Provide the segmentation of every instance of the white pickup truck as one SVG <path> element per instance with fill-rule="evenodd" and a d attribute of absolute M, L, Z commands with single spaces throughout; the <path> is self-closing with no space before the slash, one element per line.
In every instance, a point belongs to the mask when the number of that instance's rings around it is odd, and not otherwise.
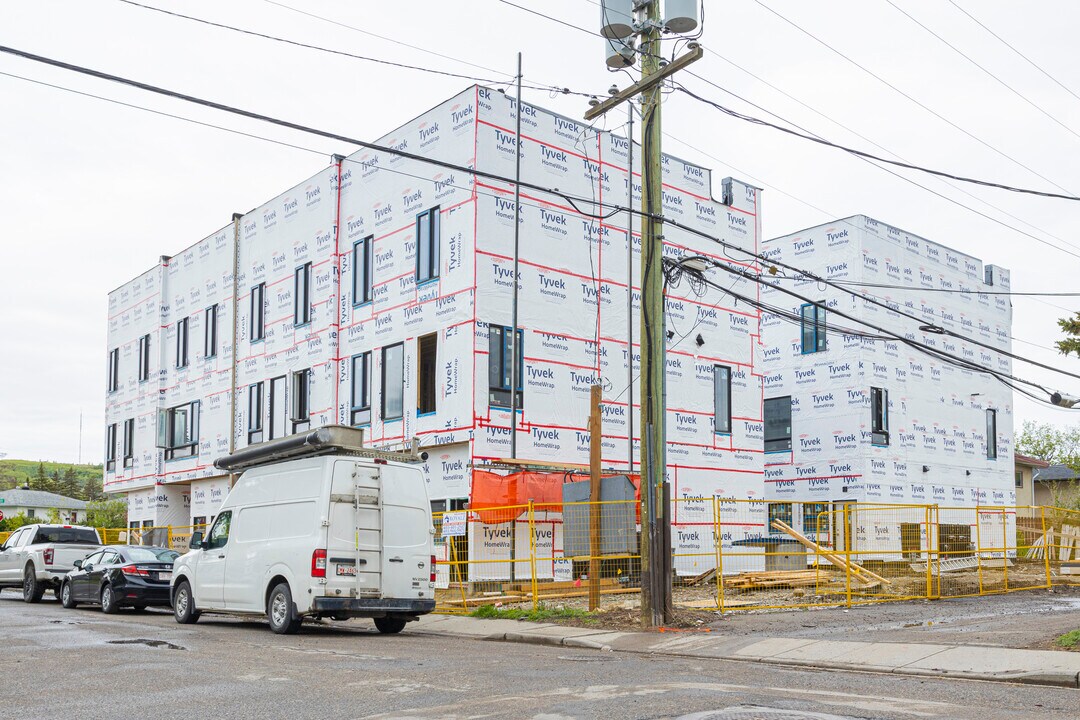
<path fill-rule="evenodd" d="M 52 588 L 57 594 L 65 576 L 73 567 L 73 563 L 101 547 L 100 539 L 95 528 L 79 526 L 38 524 L 25 526 L 16 530 L 0 548 L 0 589 L 13 587 L 22 589 L 24 600 L 29 603 L 39 602 L 47 589 Z"/>

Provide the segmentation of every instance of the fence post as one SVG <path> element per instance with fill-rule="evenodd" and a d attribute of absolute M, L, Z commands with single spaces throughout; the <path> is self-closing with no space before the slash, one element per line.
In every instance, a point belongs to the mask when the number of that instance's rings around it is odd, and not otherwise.
<path fill-rule="evenodd" d="M 930 506 L 925 506 L 925 526 L 926 548 L 925 558 L 926 560 L 926 599 L 932 599 L 932 584 L 931 543 L 932 539 L 931 524 L 931 515 Z"/>
<path fill-rule="evenodd" d="M 716 560 L 715 576 L 716 584 L 718 610 L 722 613 L 724 610 L 724 600 L 723 581 L 722 577 L 723 571 L 722 526 L 720 510 L 720 498 L 714 494 L 713 500 L 714 504 L 714 533 Z"/>
<path fill-rule="evenodd" d="M 1052 578 L 1050 568 L 1050 563 L 1049 552 L 1050 554 L 1049 537 L 1047 531 L 1045 513 L 1045 506 L 1040 506 L 1043 545 L 1044 563 L 1046 579 L 1046 588 L 1052 588 Z"/>
<path fill-rule="evenodd" d="M 528 522 L 530 541 L 530 565 L 531 585 L 532 603 L 534 611 L 539 608 L 538 595 L 538 589 L 536 565 L 536 537 L 535 526 L 534 503 L 531 498 L 528 502 Z"/>
<path fill-rule="evenodd" d="M 981 522 L 981 514 L 978 504 L 975 509 L 976 517 L 976 552 L 977 568 L 979 583 L 979 592 L 980 596 L 984 594 L 983 575 L 982 565 Z"/>
<path fill-rule="evenodd" d="M 850 507 L 850 503 L 843 503 L 844 523 L 844 531 L 845 547 L 844 551 L 845 567 L 845 579 L 846 607 L 850 608 L 852 604 L 851 579 L 851 564 L 853 561 L 851 556 L 852 538 L 852 531 L 849 511 Z"/>
<path fill-rule="evenodd" d="M 1006 508 L 1002 507 L 1001 512 L 1002 516 L 1003 534 L 1002 563 L 1004 586 L 1004 591 L 1009 592 L 1008 579 L 1008 558 L 1007 553 L 1009 545 L 1009 541 L 1007 521 L 1007 512 Z"/>

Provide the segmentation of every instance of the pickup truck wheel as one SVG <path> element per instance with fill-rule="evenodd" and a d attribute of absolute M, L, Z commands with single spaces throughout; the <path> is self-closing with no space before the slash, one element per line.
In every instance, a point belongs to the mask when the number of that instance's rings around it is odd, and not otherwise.
<path fill-rule="evenodd" d="M 61 598 L 61 587 L 56 585 L 53 589 L 53 591 L 55 599 L 60 600 Z"/>
<path fill-rule="evenodd" d="M 30 603 L 38 603 L 42 598 L 46 589 L 44 585 L 37 580 L 33 564 L 27 566 L 24 572 L 23 589 L 23 597 L 25 602 Z"/>
<path fill-rule="evenodd" d="M 59 592 L 61 602 L 64 608 L 73 609 L 77 607 L 77 602 L 75 602 L 72 596 L 72 590 L 70 582 L 65 581 L 62 585 Z"/>
<path fill-rule="evenodd" d="M 174 617 L 176 621 L 181 624 L 193 624 L 198 620 L 201 614 L 195 607 L 189 583 L 185 580 L 180 582 L 176 588 L 173 601 Z"/>
<path fill-rule="evenodd" d="M 374 618 L 375 625 L 379 632 L 385 634 L 396 634 L 401 632 L 406 626 L 406 621 L 403 619 L 391 617 Z"/>
<path fill-rule="evenodd" d="M 102 588 L 100 596 L 102 611 L 107 614 L 114 614 L 120 611 L 119 601 L 110 585 L 106 584 Z"/>
<path fill-rule="evenodd" d="M 295 609 L 291 597 L 291 592 L 287 583 L 282 582 L 275 586 L 271 592 L 267 604 L 267 615 L 272 631 L 277 634 L 294 634 L 299 630 L 301 623 L 301 618 L 296 616 Z"/>

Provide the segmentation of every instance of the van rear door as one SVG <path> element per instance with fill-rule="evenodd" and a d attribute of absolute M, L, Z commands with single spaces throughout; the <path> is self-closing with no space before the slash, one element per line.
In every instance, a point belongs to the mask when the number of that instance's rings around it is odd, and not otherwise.
<path fill-rule="evenodd" d="M 383 520 L 383 575 L 382 597 L 399 599 L 432 598 L 434 592 L 430 580 L 430 566 L 433 549 L 430 505 L 422 472 L 418 468 L 408 467 L 383 466 L 382 498 Z"/>
<path fill-rule="evenodd" d="M 349 460 L 335 461 L 330 498 L 325 595 L 335 597 L 379 597 L 382 565 L 381 538 L 380 485 L 378 468 Z"/>

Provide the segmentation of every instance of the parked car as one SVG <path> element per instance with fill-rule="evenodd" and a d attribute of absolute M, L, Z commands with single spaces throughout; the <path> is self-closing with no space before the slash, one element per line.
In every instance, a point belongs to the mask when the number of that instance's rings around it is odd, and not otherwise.
<path fill-rule="evenodd" d="M 60 598 L 64 608 L 74 608 L 79 604 L 100 604 L 105 613 L 117 613 L 121 607 L 130 606 L 141 610 L 150 605 L 168 606 L 170 602 L 169 589 L 174 561 L 180 554 L 167 548 L 148 546 L 107 546 L 74 563 L 75 567 L 62 582 Z"/>
<path fill-rule="evenodd" d="M 174 563 L 172 602 L 177 623 L 193 623 L 202 612 L 265 614 L 274 633 L 295 633 L 304 618 L 372 618 L 381 633 L 399 633 L 407 622 L 434 609 L 435 564 L 430 506 L 421 468 L 395 459 L 422 457 L 364 449 L 357 430 L 336 425 L 251 446 L 215 462 L 219 468 L 244 472 L 222 505 L 207 534 L 193 533 L 189 551 Z"/>
<path fill-rule="evenodd" d="M 24 601 L 31 603 L 39 602 L 47 589 L 52 588 L 58 597 L 61 583 L 76 561 L 102 546 L 96 529 L 89 527 L 65 525 L 34 524 L 17 529 L 0 548 L 0 589 L 7 587 L 22 587 Z"/>

